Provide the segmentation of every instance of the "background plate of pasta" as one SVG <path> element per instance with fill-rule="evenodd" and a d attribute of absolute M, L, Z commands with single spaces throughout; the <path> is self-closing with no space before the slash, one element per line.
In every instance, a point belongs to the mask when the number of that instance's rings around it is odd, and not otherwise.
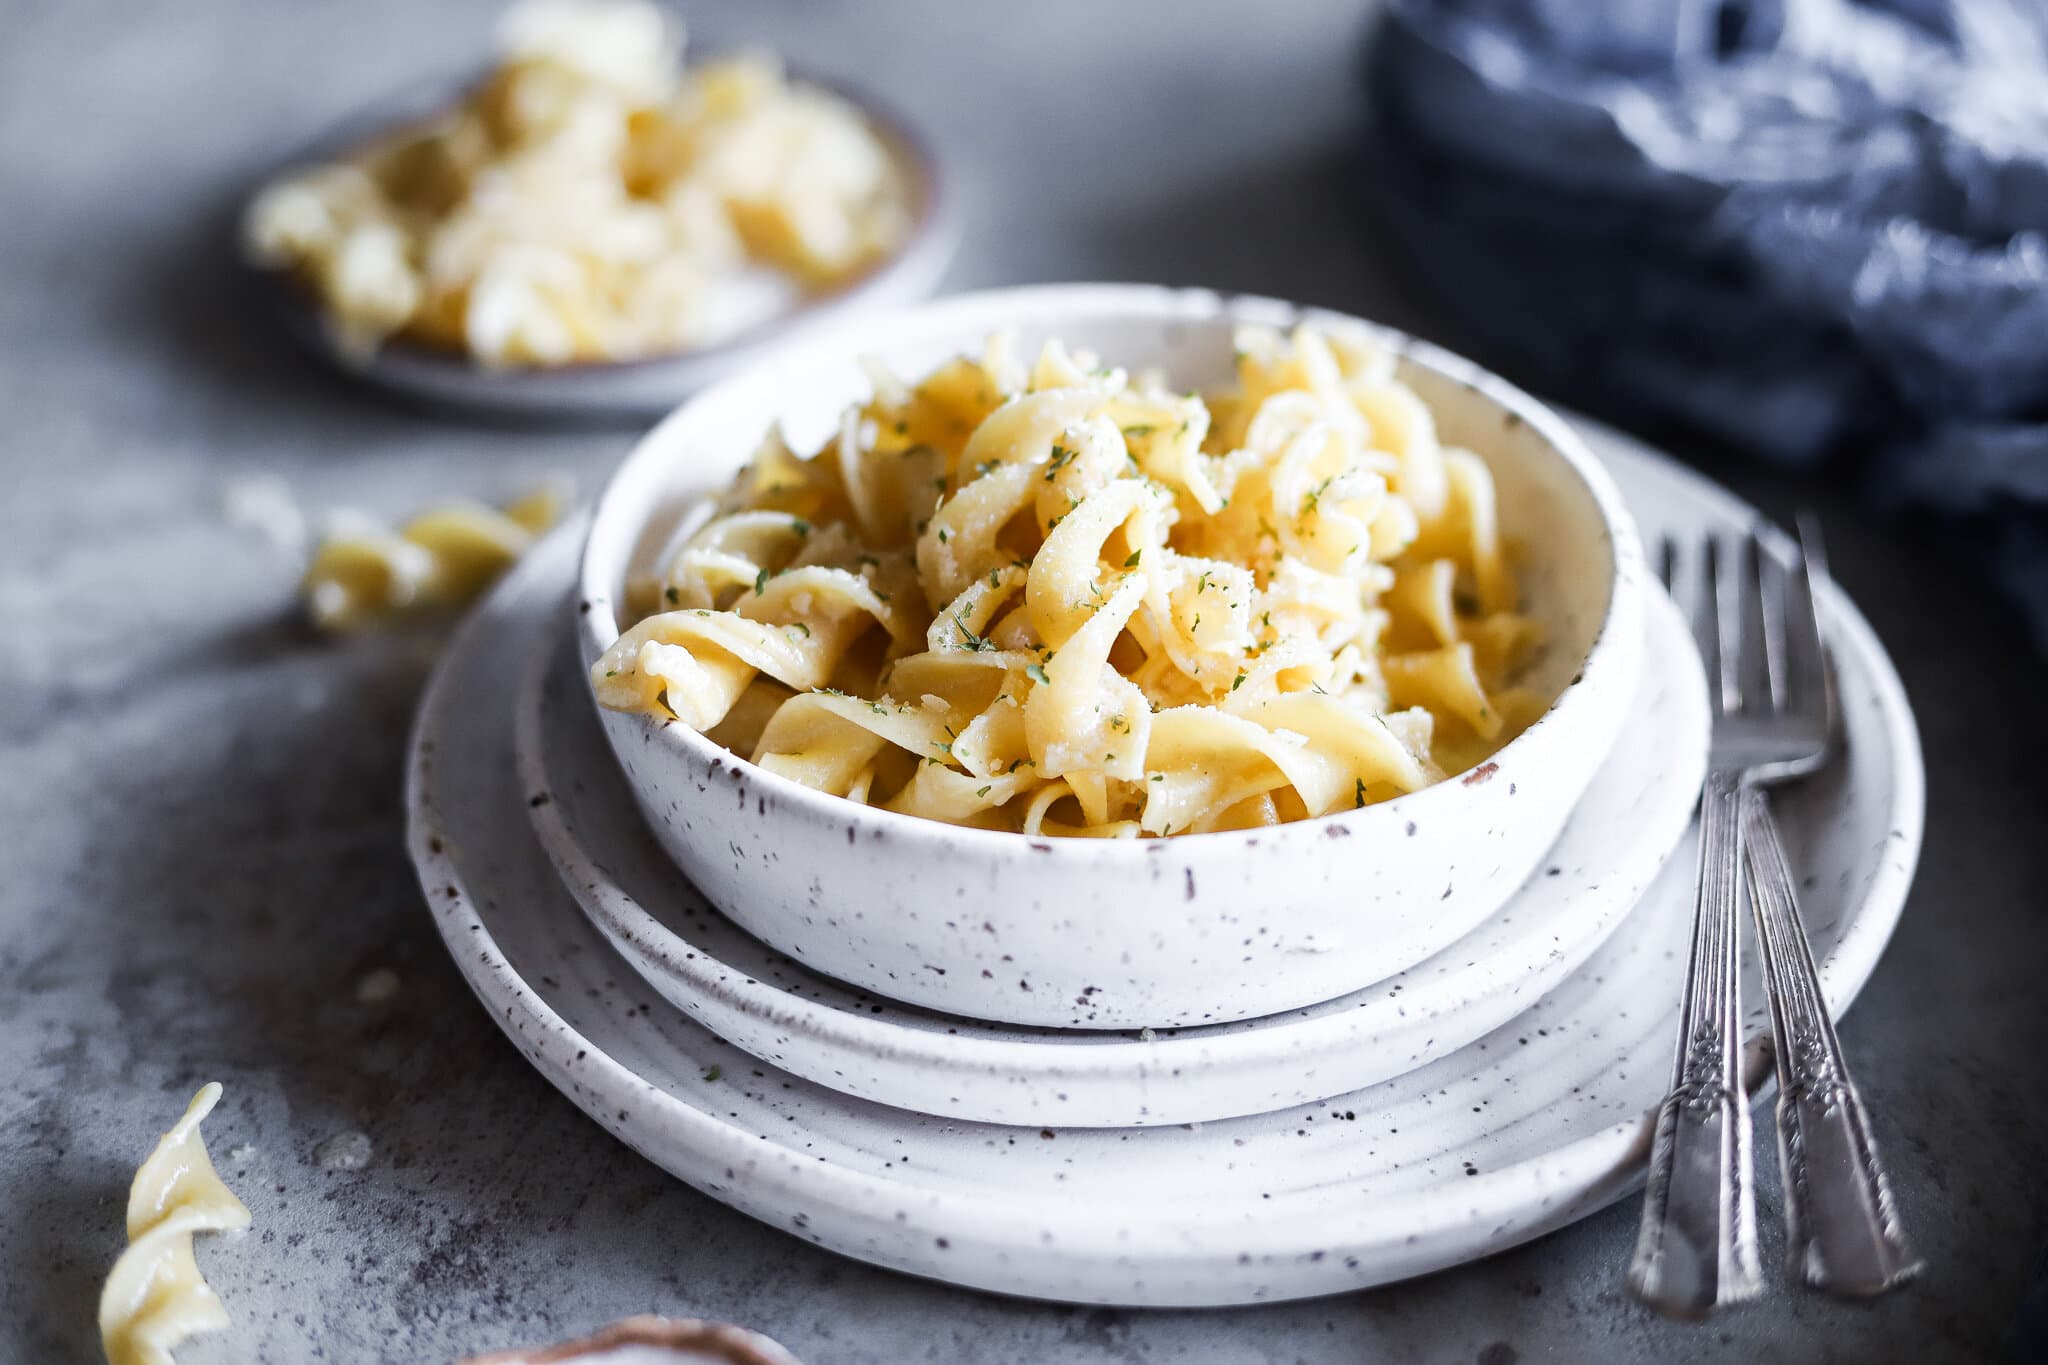
<path fill-rule="evenodd" d="M 605 730 L 658 840 L 710 900 L 751 932 L 821 971 L 914 1003 L 1011 1023 L 1062 1023 L 1061 1002 L 1088 996 L 1104 1028 L 1236 1019 L 1331 998 L 1420 961 L 1497 908 L 1532 870 L 1611 745 L 1638 679 L 1643 568 L 1633 529 L 1608 479 L 1568 428 L 1527 397 L 1458 358 L 1360 321 L 1268 301 L 1132 286 L 1053 286 L 960 297 L 792 348 L 698 396 L 647 437 L 600 499 L 584 554 L 578 630 Z M 1006 972 L 952 973 L 966 934 L 1001 943 Z"/>
<path fill-rule="evenodd" d="M 266 281 L 288 327 L 352 372 L 417 397 L 488 409 L 597 415 L 657 414 L 757 349 L 798 329 L 925 295 L 943 272 L 957 239 L 929 145 L 875 101 L 787 71 L 775 54 L 757 49 L 684 60 L 684 31 L 674 15 L 647 0 L 521 0 L 499 21 L 493 66 L 477 77 L 433 82 L 355 117 L 257 188 L 242 214 L 242 256 Z"/>

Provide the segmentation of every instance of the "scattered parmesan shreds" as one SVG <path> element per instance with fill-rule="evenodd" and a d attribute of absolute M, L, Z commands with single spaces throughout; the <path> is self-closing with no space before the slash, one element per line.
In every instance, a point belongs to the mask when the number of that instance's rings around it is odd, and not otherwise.
<path fill-rule="evenodd" d="M 359 1004 L 370 1006 L 388 1003 L 398 995 L 401 983 L 396 973 L 389 968 L 378 967 L 365 974 L 357 983 L 354 996 Z"/>
<path fill-rule="evenodd" d="M 279 548 L 295 551 L 303 550 L 309 538 L 307 519 L 283 479 L 273 475 L 257 475 L 231 481 L 222 491 L 222 515 L 232 525 L 257 533 Z"/>
<path fill-rule="evenodd" d="M 360 1170 L 368 1166 L 374 1154 L 374 1146 L 367 1134 L 354 1130 L 346 1130 L 330 1137 L 316 1146 L 313 1155 L 314 1163 L 323 1170 L 351 1172 Z"/>

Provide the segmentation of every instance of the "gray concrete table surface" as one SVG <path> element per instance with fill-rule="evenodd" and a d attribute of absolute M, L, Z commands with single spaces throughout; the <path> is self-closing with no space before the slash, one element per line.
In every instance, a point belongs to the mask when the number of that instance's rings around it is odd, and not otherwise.
<path fill-rule="evenodd" d="M 671 1180 L 590 1124 L 504 1042 L 442 954 L 402 851 L 398 790 L 403 734 L 434 640 L 415 631 L 337 643 L 313 639 L 292 614 L 297 559 L 223 520 L 222 487 L 254 472 L 280 474 L 309 509 L 356 505 L 394 516 L 438 496 L 507 494 L 558 468 L 597 483 L 631 433 L 496 427 L 409 411 L 328 375 L 255 318 L 221 248 L 237 194 L 273 159 L 365 100 L 473 58 L 490 22 L 487 3 L 11 0 L 0 12 L 0 1203 L 0 1362 L 92 1361 L 94 1297 L 122 1239 L 122 1202 L 133 1167 L 203 1079 L 227 1084 L 208 1139 L 257 1229 L 200 1251 L 236 1325 L 181 1352 L 180 1361 L 423 1361 L 558 1337 L 640 1310 L 730 1318 L 772 1332 L 815 1365 L 924 1361 L 1984 1360 L 1997 1352 L 2044 1228 L 2042 914 L 2048 867 L 2038 675 L 2011 614 L 1917 539 L 1828 489 L 1736 470 L 1733 483 L 1778 513 L 1807 500 L 1829 513 L 1839 571 L 1896 657 L 1920 716 L 1931 778 L 1926 856 L 1900 932 L 1845 1029 L 1930 1273 L 1911 1291 L 1862 1309 L 1784 1293 L 1698 1328 L 1652 1321 L 1618 1289 L 1635 1213 L 1627 1205 L 1487 1262 L 1371 1293 L 1254 1310 L 1135 1312 L 1064 1308 L 953 1290 L 858 1265 L 762 1227 Z M 951 287 L 1050 279 L 1142 279 L 1269 291 L 1431 329 L 1364 235 L 1348 139 L 1359 11 L 1309 0 L 1132 8 L 1070 0 L 1018 6 L 780 1 L 693 11 L 717 41 L 764 40 L 810 66 L 883 87 L 937 134 L 954 166 L 969 233 Z M 323 1169 L 315 1145 L 357 1128 L 374 1144 L 361 1170 Z M 388 1003 L 359 1004 L 356 983 L 383 967 L 401 982 Z M 1780 1249 L 1764 1143 L 1766 1252 Z"/>

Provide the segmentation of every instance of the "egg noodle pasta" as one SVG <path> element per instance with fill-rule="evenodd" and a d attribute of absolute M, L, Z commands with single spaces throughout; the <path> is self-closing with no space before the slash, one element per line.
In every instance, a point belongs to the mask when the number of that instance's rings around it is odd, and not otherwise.
<path fill-rule="evenodd" d="M 311 621 L 323 631 L 347 631 L 412 610 L 463 605 L 491 584 L 561 517 L 574 495 L 566 480 L 555 480 L 499 509 L 464 500 L 430 508 L 395 530 L 357 512 L 333 514 L 301 582 L 301 596 Z"/>
<path fill-rule="evenodd" d="M 249 1209 L 219 1180 L 198 1129 L 220 1099 L 222 1086 L 210 1082 L 195 1095 L 183 1117 L 164 1135 L 136 1173 L 130 1191 L 126 1218 L 129 1244 L 111 1269 L 100 1299 L 99 1318 L 103 1347 L 110 1365 L 173 1365 L 172 1349 L 191 1335 L 227 1328 L 228 1314 L 200 1273 L 193 1252 L 193 1237 L 198 1233 L 245 1229 L 252 1223 Z"/>
<path fill-rule="evenodd" d="M 857 108 L 832 92 L 788 79 L 773 55 L 743 54 L 682 68 L 683 33 L 670 15 L 649 0 L 526 0 L 507 11 L 499 30 L 500 64 L 448 112 L 370 143 L 333 162 L 295 170 L 261 189 L 244 217 L 244 249 L 257 265 L 288 272 L 320 301 L 329 331 L 345 350 L 363 355 L 394 335 L 500 367 L 643 358 L 715 344 L 857 276 L 900 245 L 910 229 L 910 193 L 896 158 Z"/>
<path fill-rule="evenodd" d="M 590 670 L 601 704 L 685 724 L 769 770 L 833 795 L 954 824 L 1046 835 L 1163 836 L 1260 826 L 1347 810 L 1416 790 L 1484 759 L 1539 713 L 1544 701 L 1510 685 L 1537 642 L 1500 538 L 1490 471 L 1474 453 L 1440 447 L 1429 409 L 1395 377 L 1394 358 L 1361 328 L 1239 329 L 1235 384 L 1205 395 L 1175 393 L 1159 375 L 1132 377 L 1052 340 L 1027 364 L 1006 335 L 910 384 L 872 364 L 873 398 L 845 413 L 836 437 L 806 458 L 773 433 L 728 490 L 698 512 L 629 609 L 642 615 Z"/>

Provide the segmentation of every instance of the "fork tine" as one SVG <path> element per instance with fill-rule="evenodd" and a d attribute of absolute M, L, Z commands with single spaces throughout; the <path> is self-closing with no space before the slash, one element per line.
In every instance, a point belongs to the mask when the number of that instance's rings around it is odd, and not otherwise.
<path fill-rule="evenodd" d="M 1779 704 L 1780 694 L 1773 677 L 1773 636 L 1779 633 L 1783 608 L 1776 582 L 1769 581 L 1777 566 L 1761 543 L 1758 527 L 1753 527 L 1742 539 L 1740 550 L 1740 635 L 1735 653 L 1743 704 L 1752 712 L 1769 713 Z"/>
<path fill-rule="evenodd" d="M 1720 666 L 1718 622 L 1714 605 L 1711 537 L 1706 537 L 1686 543 L 1677 541 L 1670 542 L 1671 596 L 1685 616 L 1699 654 L 1706 679 L 1710 705 L 1719 713 L 1721 698 L 1718 684 Z"/>
<path fill-rule="evenodd" d="M 1700 645 L 1707 676 L 1716 695 L 1717 708 L 1723 715 L 1739 712 L 1742 702 L 1740 683 L 1736 670 L 1740 633 L 1738 570 L 1721 537 L 1710 534 L 1704 542 L 1704 563 L 1702 567 Z"/>
<path fill-rule="evenodd" d="M 1786 576 L 1783 625 L 1787 663 L 1786 708 L 1802 714 L 1812 714 L 1831 706 L 1823 638 L 1818 619 L 1814 584 L 1827 581 L 1828 573 L 1818 520 L 1804 511 L 1797 516 L 1798 552 L 1792 569 Z"/>
<path fill-rule="evenodd" d="M 1657 574 L 1667 592 L 1673 594 L 1675 601 L 1675 590 L 1674 585 L 1678 553 L 1677 542 L 1668 535 L 1659 538 L 1657 561 Z"/>
<path fill-rule="evenodd" d="M 1795 527 L 1799 549 L 1811 579 L 1818 581 L 1829 581 L 1830 575 L 1819 517 L 1809 509 L 1801 509 L 1795 515 Z"/>

